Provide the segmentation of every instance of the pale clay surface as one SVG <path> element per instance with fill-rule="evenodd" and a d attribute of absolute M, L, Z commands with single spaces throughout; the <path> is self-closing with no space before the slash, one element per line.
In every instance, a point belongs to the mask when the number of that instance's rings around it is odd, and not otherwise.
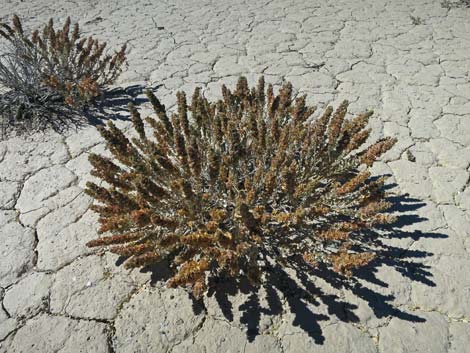
<path fill-rule="evenodd" d="M 464 353 L 470 345 L 470 8 L 456 6 L 443 7 L 438 0 L 307 1 L 303 0 L 231 1 L 23 1 L 0 0 L 1 20 L 17 12 L 33 28 L 53 16 L 59 24 L 68 15 L 81 23 L 85 34 L 94 34 L 114 47 L 128 41 L 130 67 L 117 82 L 121 87 L 136 85 L 156 87 L 156 94 L 171 108 L 176 90 L 192 91 L 195 86 L 203 86 L 206 97 L 219 97 L 220 82 L 232 87 L 239 75 L 246 75 L 252 85 L 262 73 L 273 84 L 288 80 L 308 95 L 311 103 L 322 107 L 349 99 L 352 114 L 374 107 L 373 138 L 396 136 L 399 142 L 373 170 L 378 174 L 390 174 L 395 192 L 415 198 L 420 206 L 406 209 L 412 220 L 399 228 L 400 235 L 388 242 L 400 250 L 392 256 L 405 259 L 410 266 L 398 267 L 385 263 L 374 269 L 373 276 L 360 279 L 363 286 L 356 290 L 336 289 L 323 280 L 316 279 L 313 305 L 294 292 L 273 302 L 264 288 L 255 301 L 248 293 L 229 294 L 227 299 L 210 296 L 201 303 L 193 303 L 183 289 L 167 290 L 162 282 L 151 285 L 151 274 L 125 270 L 116 264 L 116 256 L 98 254 L 83 245 L 96 235 L 97 216 L 86 209 L 92 200 L 82 192 L 90 169 L 87 156 L 90 151 L 104 153 L 103 144 L 93 125 L 61 135 L 50 132 L 23 138 L 11 138 L 0 143 L 0 352 L 46 353 L 217 352 L 293 352 L 368 353 L 403 352 Z M 129 122 L 117 120 L 119 126 L 128 128 Z"/>

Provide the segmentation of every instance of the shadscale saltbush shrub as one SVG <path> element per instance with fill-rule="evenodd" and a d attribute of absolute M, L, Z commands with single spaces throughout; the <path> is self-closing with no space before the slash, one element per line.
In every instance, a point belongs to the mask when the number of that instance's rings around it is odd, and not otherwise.
<path fill-rule="evenodd" d="M 271 85 L 265 90 L 264 78 L 260 79 L 257 88 L 249 89 L 246 78 L 241 77 L 234 92 L 222 86 L 223 99 L 211 104 L 196 88 L 189 105 L 184 92 L 177 93 L 177 111 L 169 116 L 164 106 L 150 91 L 146 92 L 157 116 L 145 118 L 149 130 L 134 105 L 129 106 L 136 137 L 129 138 L 111 122 L 99 129 L 113 158 L 91 153 L 92 175 L 103 180 L 102 186 L 89 181 L 86 192 L 97 201 L 92 207 L 99 215 L 101 237 L 88 243 L 90 247 L 104 247 L 126 258 L 126 267 L 141 267 L 167 260 L 172 274 L 166 285 L 189 287 L 198 299 L 206 292 L 209 279 L 222 277 L 237 278 L 245 276 L 254 284 L 261 282 L 266 264 L 273 263 L 288 267 L 291 259 L 297 259 L 314 267 L 321 263 L 346 276 L 352 275 L 355 269 L 365 265 L 375 257 L 366 232 L 376 226 L 394 222 L 394 216 L 386 212 L 390 206 L 383 188 L 386 177 L 371 178 L 369 168 L 377 158 L 394 145 L 395 139 L 385 138 L 365 148 L 359 149 L 367 141 L 370 131 L 366 126 L 372 111 L 346 120 L 348 102 L 344 102 L 335 110 L 330 106 L 316 119 L 311 119 L 316 107 L 306 106 L 306 96 L 293 97 L 291 83 L 285 83 L 276 96 Z"/>
<path fill-rule="evenodd" d="M 11 24 L 0 23 L 0 38 L 4 38 L 0 55 L 0 86 L 3 86 L 4 93 L 0 97 L 0 114 L 10 120 L 39 117 L 48 118 L 53 112 L 57 106 L 63 106 L 76 108 L 91 103 L 102 94 L 105 87 L 113 83 L 122 71 L 126 63 L 125 45 L 118 51 L 113 54 L 105 54 L 106 42 L 100 42 L 92 37 L 81 37 L 78 23 L 72 24 L 70 18 L 66 19 L 62 29 L 55 31 L 52 18 L 41 31 L 36 30 L 30 34 L 26 33 L 18 16 L 14 15 Z"/>

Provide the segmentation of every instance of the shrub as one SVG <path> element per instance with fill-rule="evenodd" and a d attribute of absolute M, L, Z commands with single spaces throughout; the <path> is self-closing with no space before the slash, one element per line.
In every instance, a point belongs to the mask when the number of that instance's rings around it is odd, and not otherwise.
<path fill-rule="evenodd" d="M 441 2 L 441 6 L 444 8 L 448 9 L 448 10 L 456 8 L 470 8 L 470 0 L 463 0 L 453 1 L 445 0 Z"/>
<path fill-rule="evenodd" d="M 52 18 L 41 31 L 36 30 L 30 35 L 26 34 L 18 16 L 14 15 L 12 19 L 12 24 L 0 23 L 0 36 L 6 40 L 4 48 L 0 57 L 0 84 L 8 90 L 0 99 L 0 111 L 11 118 L 12 113 L 18 117 L 29 117 L 51 113 L 53 106 L 64 105 L 75 108 L 84 106 L 100 96 L 106 86 L 113 83 L 121 72 L 126 61 L 125 44 L 119 51 L 112 55 L 105 55 L 106 42 L 100 42 L 92 37 L 81 38 L 78 22 L 72 26 L 70 18 L 67 18 L 62 29 L 55 31 Z"/>
<path fill-rule="evenodd" d="M 89 182 L 85 191 L 97 201 L 92 207 L 100 216 L 100 233 L 111 233 L 88 243 L 89 247 L 106 246 L 111 252 L 127 257 L 126 267 L 141 267 L 167 259 L 173 274 L 167 283 L 169 287 L 190 286 L 195 297 L 201 297 L 206 290 L 208 278 L 247 276 L 252 283 L 261 282 L 263 265 L 273 261 L 287 267 L 293 258 L 315 266 L 322 263 L 347 276 L 356 268 L 367 264 L 375 255 L 368 243 L 367 229 L 392 222 L 394 216 L 384 213 L 390 206 L 383 189 L 385 178 L 372 179 L 368 169 L 377 158 L 393 146 L 395 139 L 385 138 L 360 151 L 371 130 L 365 129 L 372 112 L 367 112 L 352 119 L 345 119 L 348 102 L 343 102 L 335 111 L 329 106 L 319 118 L 309 121 L 316 108 L 307 106 L 305 96 L 293 98 L 291 84 L 287 82 L 276 96 L 270 84 L 266 92 L 263 78 L 259 79 L 258 87 L 250 90 L 246 78 L 241 77 L 233 93 L 222 85 L 223 100 L 210 104 L 196 88 L 189 107 L 184 92 L 177 93 L 177 111 L 169 117 L 164 105 L 148 90 L 147 94 L 158 118 L 147 117 L 145 121 L 151 126 L 151 138 L 137 109 L 131 103 L 129 107 L 137 137 L 129 138 L 111 122 L 98 128 L 114 158 L 91 154 L 92 174 L 106 182 L 102 186 Z"/>

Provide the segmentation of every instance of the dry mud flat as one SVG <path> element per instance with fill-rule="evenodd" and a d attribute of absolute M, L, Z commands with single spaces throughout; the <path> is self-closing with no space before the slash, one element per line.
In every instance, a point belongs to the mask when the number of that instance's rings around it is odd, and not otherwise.
<path fill-rule="evenodd" d="M 312 281 L 316 295 L 309 302 L 295 289 L 288 295 L 265 289 L 256 296 L 227 287 L 226 295 L 211 296 L 194 304 L 183 290 L 168 290 L 161 284 L 152 285 L 152 273 L 129 272 L 116 265 L 116 258 L 110 255 L 98 256 L 83 245 L 96 234 L 97 217 L 87 209 L 92 200 L 82 192 L 89 175 L 88 152 L 103 152 L 103 142 L 92 126 L 64 134 L 37 134 L 26 140 L 14 137 L 0 143 L 0 352 L 98 352 L 285 352 L 322 352 L 341 353 L 395 352 L 462 353 L 470 346 L 470 73 L 470 8 L 465 8 L 465 1 L 445 3 L 419 0 L 319 1 L 289 0 L 257 1 L 61 1 L 40 0 L 32 2 L 0 0 L 3 20 L 15 12 L 34 28 L 52 16 L 60 21 L 70 14 L 86 32 L 108 41 L 110 47 L 129 41 L 129 70 L 120 78 L 120 87 L 158 86 L 156 93 L 170 107 L 174 102 L 174 91 L 202 86 L 207 97 L 218 97 L 220 82 L 231 86 L 240 74 L 246 75 L 252 85 L 262 73 L 268 82 L 279 84 L 285 79 L 309 95 L 310 102 L 321 106 L 349 99 L 353 113 L 374 107 L 376 114 L 371 123 L 376 137 L 395 136 L 399 142 L 374 171 L 391 175 L 397 194 L 407 194 L 403 202 L 404 221 L 390 245 L 399 250 L 386 262 L 361 279 L 361 286 L 349 289 L 337 288 L 318 278 Z M 122 118 L 117 124 L 127 128 L 128 122 Z"/>

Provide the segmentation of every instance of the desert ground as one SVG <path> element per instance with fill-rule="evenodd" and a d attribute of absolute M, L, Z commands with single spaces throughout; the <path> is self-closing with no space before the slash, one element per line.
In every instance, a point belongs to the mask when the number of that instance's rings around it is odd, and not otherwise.
<path fill-rule="evenodd" d="M 0 149 L 0 352 L 18 353 L 129 353 L 144 352 L 161 353 L 263 352 L 278 353 L 311 352 L 350 353 L 461 353 L 469 351 L 470 339 L 470 5 L 469 1 L 407 0 L 276 0 L 184 1 L 112 0 L 102 1 L 0 0 L 0 20 L 6 21 L 16 12 L 27 28 L 38 28 L 52 16 L 59 25 L 69 16 L 80 23 L 83 33 L 107 41 L 110 49 L 127 42 L 129 67 L 115 84 L 124 98 L 104 109 L 102 119 L 111 119 L 124 130 L 130 127 L 126 106 L 118 102 L 132 99 L 143 112 L 152 113 L 142 90 L 150 87 L 171 111 L 178 89 L 191 93 L 196 86 L 202 87 L 206 97 L 219 98 L 222 82 L 232 89 L 239 75 L 245 75 L 251 85 L 262 75 L 276 87 L 289 80 L 299 92 L 308 94 L 308 102 L 322 108 L 349 99 L 351 114 L 374 108 L 372 140 L 385 136 L 397 137 L 398 142 L 374 167 L 374 175 L 390 175 L 391 190 L 399 201 L 400 220 L 391 238 L 385 240 L 391 248 L 380 265 L 362 271 L 354 287 L 313 275 L 305 288 L 293 279 L 285 277 L 286 289 L 281 293 L 268 287 L 254 293 L 222 283 L 227 289 L 194 302 L 184 289 L 168 289 L 161 279 L 163 269 L 144 271 L 124 269 L 117 256 L 85 247 L 86 242 L 97 237 L 97 215 L 88 208 L 93 200 L 82 191 L 91 170 L 88 153 L 105 153 L 104 141 L 91 123 L 59 133 L 50 130 L 1 140 Z"/>

